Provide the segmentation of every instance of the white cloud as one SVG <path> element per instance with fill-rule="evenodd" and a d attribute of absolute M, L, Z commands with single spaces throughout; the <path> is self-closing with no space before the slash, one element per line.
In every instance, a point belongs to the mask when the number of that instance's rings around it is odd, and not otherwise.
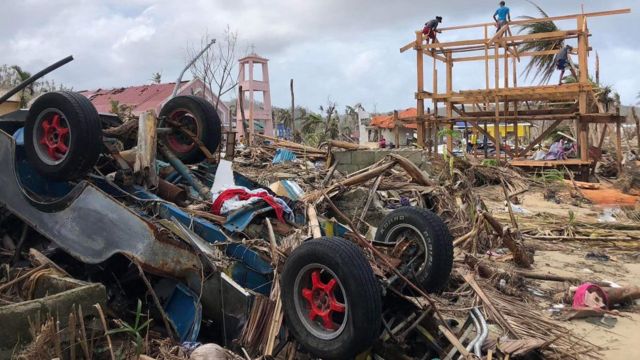
<path fill-rule="evenodd" d="M 231 1 L 217 0 L 111 0 L 59 1 L 29 0 L 7 2 L 0 13 L 1 63 L 18 64 L 33 72 L 69 54 L 74 54 L 76 61 L 55 72 L 51 77 L 76 89 L 124 86 L 148 82 L 153 72 L 162 71 L 164 80 L 172 82 L 183 66 L 187 45 L 199 43 L 202 33 L 220 34 L 228 24 L 239 32 L 242 51 L 253 44 L 257 52 L 270 59 L 273 105 L 287 106 L 289 100 L 288 81 L 295 78 L 297 102 L 315 109 L 330 96 L 341 106 L 360 102 L 383 111 L 415 105 L 415 55 L 411 52 L 400 54 L 398 48 L 412 39 L 413 31 L 434 15 L 442 15 L 446 25 L 463 24 L 489 20 L 498 1 L 463 0 L 443 2 L 400 0 L 392 2 L 385 0 L 278 0 L 264 1 L 242 0 Z M 639 48 L 640 19 L 637 13 L 607 18 L 594 18 L 589 24 L 593 34 L 591 45 L 600 52 L 603 82 L 613 84 L 626 102 L 632 101 L 640 86 L 640 77 L 636 70 Z M 455 65 L 456 84 L 463 88 L 483 86 L 482 65 L 477 63 L 478 68 Z M 580 0 L 538 0 L 539 4 L 552 15 L 580 12 Z M 637 0 L 615 0 L 604 2 L 587 2 L 585 11 L 637 6 Z M 535 15 L 535 9 L 524 0 L 508 1 L 514 17 L 522 14 Z M 441 35 L 451 41 L 470 33 Z M 560 26 L 571 27 L 571 22 L 562 22 Z M 431 84 L 430 74 L 426 76 L 425 84 Z"/>

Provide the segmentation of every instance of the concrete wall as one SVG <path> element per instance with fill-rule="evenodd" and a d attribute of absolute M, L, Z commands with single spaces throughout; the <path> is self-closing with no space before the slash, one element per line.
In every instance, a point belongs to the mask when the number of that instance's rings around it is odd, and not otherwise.
<path fill-rule="evenodd" d="M 421 166 L 426 160 L 426 152 L 416 149 L 377 149 L 375 150 L 338 151 L 333 153 L 335 159 L 338 163 L 337 170 L 338 170 L 344 173 L 351 173 L 366 167 L 380 160 L 390 153 L 398 154 L 408 159 L 418 166 Z"/>

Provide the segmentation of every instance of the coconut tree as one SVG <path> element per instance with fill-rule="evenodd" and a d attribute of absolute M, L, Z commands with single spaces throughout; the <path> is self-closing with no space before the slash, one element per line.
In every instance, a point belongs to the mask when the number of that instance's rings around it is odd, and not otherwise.
<path fill-rule="evenodd" d="M 555 69 L 554 59 L 555 55 L 537 55 L 531 57 L 531 60 L 523 70 L 525 78 L 532 76 L 533 79 L 539 79 L 540 84 L 544 84 L 548 83 Z M 564 40 L 540 40 L 530 42 L 520 45 L 519 52 L 526 52 L 554 50 L 558 50 L 564 47 Z M 529 35 L 556 31 L 560 30 L 553 21 L 544 21 L 520 25 L 518 32 Z M 538 5 L 533 2 L 528 0 L 537 10 L 542 18 L 549 18 L 548 14 Z M 521 16 L 520 19 L 536 19 L 532 16 Z"/>
<path fill-rule="evenodd" d="M 34 87 L 35 83 L 34 82 L 21 91 L 20 96 L 20 107 L 26 107 L 30 98 L 34 95 Z M 21 67 L 17 65 L 10 66 L 16 73 L 20 82 L 24 81 L 31 77 L 31 73 L 24 71 Z"/>

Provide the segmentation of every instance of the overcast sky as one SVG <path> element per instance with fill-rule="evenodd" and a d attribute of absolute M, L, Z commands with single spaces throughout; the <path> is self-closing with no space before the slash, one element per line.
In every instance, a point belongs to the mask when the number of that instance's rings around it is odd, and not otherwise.
<path fill-rule="evenodd" d="M 414 31 L 436 15 L 444 16 L 443 26 L 448 26 L 489 21 L 499 1 L 471 0 L 425 1 L 392 0 L 191 0 L 187 1 L 157 0 L 24 0 L 4 1 L 0 15 L 0 63 L 17 64 L 33 72 L 71 53 L 77 59 L 48 77 L 78 90 L 117 87 L 149 83 L 152 73 L 161 71 L 164 81 L 174 81 L 184 64 L 187 46 L 199 43 L 202 33 L 220 34 L 227 25 L 238 32 L 242 55 L 253 44 L 257 53 L 269 59 L 273 106 L 289 106 L 289 79 L 293 78 L 296 86 L 296 102 L 313 110 L 330 99 L 338 103 L 339 108 L 361 102 L 368 111 L 386 111 L 415 106 L 415 53 L 411 51 L 401 54 L 398 49 L 413 38 Z M 587 12 L 631 7 L 632 14 L 593 18 L 588 22 L 593 35 L 589 41 L 600 56 L 602 82 L 611 85 L 620 93 L 624 104 L 635 103 L 640 87 L 640 9 L 638 0 L 579 1 L 571 0 L 537 0 L 538 4 L 551 16 L 580 12 L 581 3 Z M 484 86 L 483 67 L 481 63 L 458 63 L 454 69 L 455 87 L 476 88 Z M 535 7 L 523 0 L 507 2 L 513 18 L 522 15 L 537 15 Z M 441 34 L 440 41 L 449 41 L 482 34 L 480 29 L 474 33 L 454 32 Z M 563 29 L 575 28 L 575 21 L 557 23 Z M 424 83 L 432 84 L 429 71 Z M 591 55 L 591 71 L 595 58 Z"/>

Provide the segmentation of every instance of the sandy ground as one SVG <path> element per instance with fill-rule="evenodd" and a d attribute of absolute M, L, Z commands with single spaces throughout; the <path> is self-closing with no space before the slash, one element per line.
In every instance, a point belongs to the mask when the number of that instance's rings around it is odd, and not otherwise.
<path fill-rule="evenodd" d="M 629 285 L 640 286 L 640 254 L 636 253 L 609 251 L 605 252 L 612 258 L 608 261 L 602 261 L 585 259 L 586 253 L 593 249 L 581 244 L 577 246 L 563 246 L 551 251 L 536 251 L 534 269 L 537 272 L 549 273 L 558 275 L 612 281 L 622 286 Z M 583 319 L 564 321 L 562 324 L 586 340 L 605 348 L 603 354 L 605 359 L 640 359 L 640 299 L 635 306 L 624 308 L 618 317 L 616 325 L 610 329 L 590 323 Z M 592 221 L 596 221 L 605 207 L 601 206 L 585 205 L 558 204 L 545 200 L 541 192 L 537 191 L 530 191 L 519 196 L 521 202 L 520 206 L 529 211 L 529 215 L 541 212 L 567 216 L 569 210 L 573 211 L 578 219 L 587 218 Z M 489 187 L 486 192 L 482 191 L 482 196 L 489 208 L 495 212 L 505 211 L 502 192 L 501 188 Z M 547 309 L 551 308 L 552 302 L 547 298 L 541 297 L 537 304 L 541 312 L 548 314 Z M 560 289 L 561 284 L 542 280 L 539 284 L 542 290 L 551 290 Z"/>
<path fill-rule="evenodd" d="M 591 275 L 603 280 L 613 281 L 622 286 L 629 285 L 640 286 L 640 263 L 628 263 L 620 256 L 613 255 L 612 260 L 604 262 L 595 260 L 586 260 L 584 256 L 588 249 L 569 252 L 563 251 L 536 251 L 536 259 L 535 270 L 561 275 L 580 277 Z M 611 329 L 606 328 L 589 323 L 583 319 L 562 322 L 566 327 L 574 330 L 576 334 L 595 344 L 607 348 L 603 352 L 605 359 L 640 359 L 640 348 L 639 344 L 640 338 L 640 304 L 630 308 L 625 308 L 617 319 L 617 324 Z M 545 284 L 541 284 L 543 288 Z"/>

